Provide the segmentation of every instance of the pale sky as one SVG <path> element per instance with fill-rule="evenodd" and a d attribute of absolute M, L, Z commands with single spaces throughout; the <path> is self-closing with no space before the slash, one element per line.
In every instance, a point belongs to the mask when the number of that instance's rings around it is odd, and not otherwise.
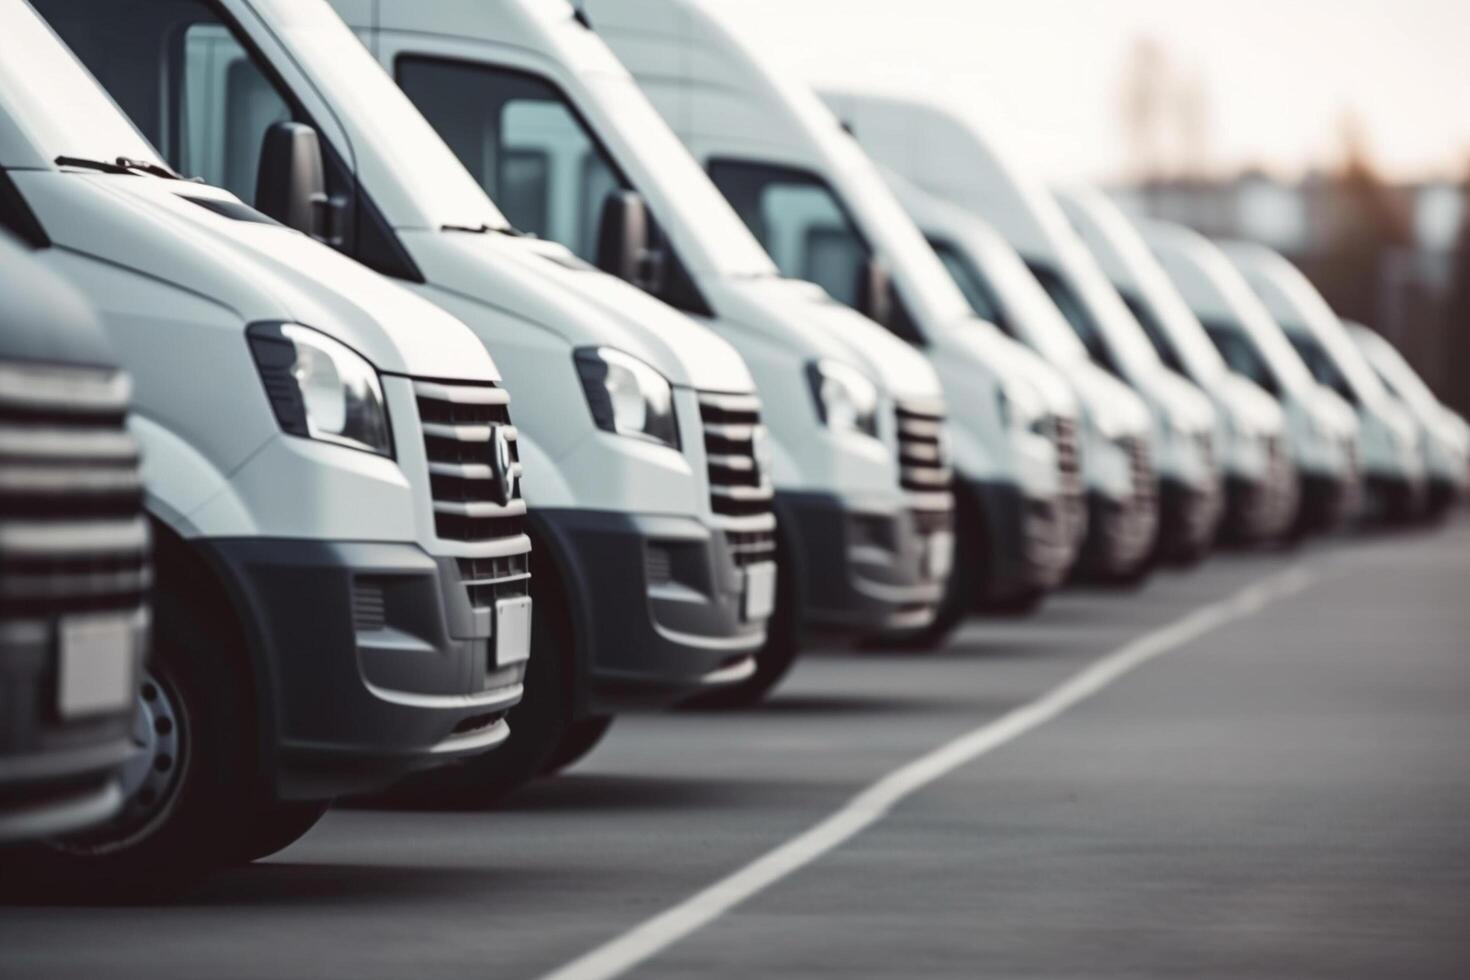
<path fill-rule="evenodd" d="M 708 0 L 744 35 L 811 82 L 930 94 L 1001 126 L 1014 148 L 1050 179 L 1104 179 L 1125 174 L 1130 160 L 1121 114 L 1124 67 L 1139 38 L 1150 38 L 1163 45 L 1177 75 L 1195 79 L 1208 98 L 1208 147 L 1215 166 L 1261 164 L 1287 175 L 1340 158 L 1342 120 L 1349 111 L 1360 117 L 1373 158 L 1394 178 L 1464 174 L 1470 167 L 1470 0 Z"/>

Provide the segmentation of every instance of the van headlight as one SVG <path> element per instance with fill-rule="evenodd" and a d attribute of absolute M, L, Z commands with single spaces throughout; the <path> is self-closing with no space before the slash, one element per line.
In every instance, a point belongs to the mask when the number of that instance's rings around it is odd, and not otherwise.
<path fill-rule="evenodd" d="M 391 430 L 380 379 L 375 368 L 358 353 L 319 331 L 293 323 L 252 324 L 246 334 L 273 411 L 286 433 L 391 457 L 393 453 Z"/>
<path fill-rule="evenodd" d="M 806 369 L 819 417 L 831 429 L 838 432 L 857 432 L 877 439 L 879 395 L 876 385 L 858 370 L 838 362 L 823 360 L 810 363 Z"/>
<path fill-rule="evenodd" d="M 647 363 L 614 348 L 580 348 L 574 352 L 574 360 L 594 422 L 601 430 L 653 442 L 678 450 L 680 443 L 671 385 L 665 377 Z"/>

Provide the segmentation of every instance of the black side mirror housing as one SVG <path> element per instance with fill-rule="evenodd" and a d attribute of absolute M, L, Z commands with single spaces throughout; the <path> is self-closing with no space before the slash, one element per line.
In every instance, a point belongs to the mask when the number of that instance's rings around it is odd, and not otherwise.
<path fill-rule="evenodd" d="M 332 244 L 331 214 L 333 203 L 327 192 L 324 161 L 317 133 L 311 126 L 283 120 L 267 129 L 262 143 L 255 200 L 257 210 L 318 240 Z"/>
<path fill-rule="evenodd" d="M 653 248 L 653 233 L 647 207 L 642 197 L 633 191 L 619 190 L 610 193 L 604 201 L 599 226 L 596 263 L 599 268 L 652 293 L 658 293 L 662 284 L 662 253 Z"/>
<path fill-rule="evenodd" d="M 889 270 L 875 257 L 871 257 L 858 268 L 856 290 L 859 311 L 875 322 L 889 329 L 895 326 L 896 305 L 894 288 Z"/>

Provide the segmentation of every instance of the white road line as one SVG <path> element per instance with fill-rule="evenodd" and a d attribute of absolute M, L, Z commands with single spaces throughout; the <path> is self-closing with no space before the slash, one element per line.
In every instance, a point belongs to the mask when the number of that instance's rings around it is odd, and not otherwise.
<path fill-rule="evenodd" d="M 1222 601 L 1207 605 L 1114 651 L 1036 699 L 929 752 L 876 781 L 826 819 L 688 899 L 545 976 L 541 980 L 611 980 L 638 966 L 792 873 L 812 863 L 882 819 L 899 802 L 951 772 L 1055 718 L 1143 664 L 1172 651 L 1229 622 L 1251 616 L 1269 604 L 1302 591 L 1318 579 L 1314 573 L 1297 566 L 1247 588 Z"/>

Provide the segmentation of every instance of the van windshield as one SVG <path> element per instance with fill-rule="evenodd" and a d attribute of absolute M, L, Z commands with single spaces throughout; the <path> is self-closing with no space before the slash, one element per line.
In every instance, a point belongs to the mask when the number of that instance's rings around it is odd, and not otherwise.
<path fill-rule="evenodd" d="M 1218 350 L 1230 370 L 1245 377 L 1273 396 L 1278 397 L 1282 394 L 1278 379 L 1252 339 L 1239 323 L 1221 320 L 1204 323 L 1204 328 L 1208 337 Z"/>
<path fill-rule="evenodd" d="M 0 111 L 11 118 L 49 161 L 64 156 L 113 163 L 120 157 L 161 165 L 163 160 L 82 65 L 31 8 L 22 4 L 8 6 L 0 39 Z"/>
<path fill-rule="evenodd" d="M 1322 344 L 1313 335 L 1300 328 L 1287 330 L 1287 335 L 1311 373 L 1320 384 L 1331 388 L 1352 405 L 1360 405 L 1362 401 L 1357 391 Z"/>
<path fill-rule="evenodd" d="M 935 240 L 930 242 L 968 299 L 974 293 L 994 315 L 994 321 L 1011 336 L 1029 345 L 1053 362 L 1058 364 L 1087 359 L 1088 353 L 1056 306 L 1018 255 L 1005 242 L 986 243 L 970 253 L 947 241 Z M 991 315 L 975 305 L 977 315 L 990 319 Z"/>
<path fill-rule="evenodd" d="M 663 200 L 680 209 L 680 223 L 695 233 L 702 266 L 727 276 L 774 275 L 771 263 L 710 186 L 707 178 L 639 92 L 611 92 L 600 103 L 623 143 L 632 142 L 651 175 L 648 187 L 636 187 L 569 98 L 551 82 L 532 74 L 495 65 L 416 54 L 397 58 L 395 73 L 400 87 L 515 226 L 564 245 L 588 262 L 595 262 L 603 207 L 610 193 L 634 190 L 646 197 L 656 218 Z M 685 241 L 666 219 L 662 230 L 679 243 Z M 619 83 L 616 79 L 589 83 L 594 92 Z M 693 260 L 692 249 L 685 248 L 680 257 Z"/>

